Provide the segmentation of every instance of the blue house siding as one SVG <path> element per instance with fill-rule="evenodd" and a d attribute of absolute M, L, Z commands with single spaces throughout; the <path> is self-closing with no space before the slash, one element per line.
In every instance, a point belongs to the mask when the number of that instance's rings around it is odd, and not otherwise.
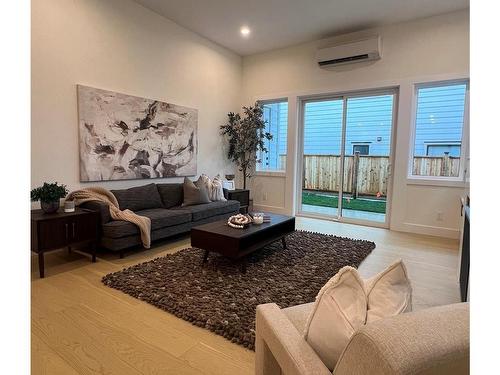
<path fill-rule="evenodd" d="M 347 103 L 346 130 L 346 136 L 345 155 L 353 155 L 353 150 L 352 145 L 357 143 L 369 145 L 369 155 L 382 156 L 388 156 L 390 152 L 394 95 L 383 95 L 381 96 L 376 96 L 356 98 L 348 98 Z"/>
<path fill-rule="evenodd" d="M 288 113 L 288 103 L 287 102 L 279 104 L 279 137 L 278 135 L 279 143 L 279 154 L 284 156 L 287 152 L 287 135 Z"/>
<path fill-rule="evenodd" d="M 342 100 L 329 100 L 327 101 L 306 102 L 304 110 L 304 154 L 338 154 L 340 149 L 342 120 Z"/>
<path fill-rule="evenodd" d="M 447 152 L 452 156 L 460 156 L 460 149 L 464 116 L 465 98 L 467 88 L 466 84 L 453 84 L 453 85 L 434 87 L 423 87 L 418 89 L 415 140 L 415 156 L 440 156 Z M 386 156 L 390 154 L 394 95 L 379 95 L 375 96 L 353 97 L 347 99 L 345 155 L 353 155 L 353 146 L 360 145 L 360 149 L 369 148 L 368 154 L 372 156 Z M 343 99 L 306 102 L 304 110 L 304 155 L 340 155 L 342 136 L 342 123 Z M 266 129 L 273 134 L 273 140 L 265 142 L 269 152 L 262 156 L 261 170 L 280 168 L 280 155 L 286 155 L 287 143 L 288 102 L 264 103 L 264 118 L 267 122 Z"/>
<path fill-rule="evenodd" d="M 271 133 L 273 135 L 273 139 L 265 142 L 268 152 L 260 155 L 261 163 L 258 167 L 260 170 L 264 170 L 268 169 L 275 170 L 280 168 L 280 155 L 286 155 L 287 145 L 288 102 L 275 102 L 273 103 L 265 103 L 263 106 L 263 116 L 266 123 L 266 131 Z"/>
<path fill-rule="evenodd" d="M 353 155 L 353 146 L 358 144 L 369 145 L 369 155 L 385 156 L 389 154 L 391 137 L 391 127 L 393 107 L 393 95 L 388 95 L 369 97 L 349 98 L 347 102 L 345 155 Z M 304 154 L 326 155 L 331 154 L 340 155 L 342 136 L 342 109 L 343 103 L 341 99 L 324 101 L 309 102 L 305 103 L 304 123 Z"/>
<path fill-rule="evenodd" d="M 415 141 L 415 156 L 436 156 L 440 155 L 445 151 L 450 152 L 450 156 L 460 156 L 460 148 L 458 147 L 461 143 L 465 104 L 466 84 L 458 84 L 456 85 L 434 87 L 424 87 L 418 89 L 417 106 Z M 428 149 L 429 145 L 437 145 L 432 148 Z M 448 146 L 453 144 L 457 146 L 453 147 Z M 449 145 L 444 148 L 443 145 Z"/>

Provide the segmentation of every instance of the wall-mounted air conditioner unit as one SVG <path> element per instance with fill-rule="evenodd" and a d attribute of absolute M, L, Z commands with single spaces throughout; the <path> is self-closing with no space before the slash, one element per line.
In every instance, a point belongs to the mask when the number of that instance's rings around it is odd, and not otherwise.
<path fill-rule="evenodd" d="M 381 38 L 378 36 L 360 40 L 341 44 L 325 48 L 318 49 L 317 54 L 317 61 L 320 67 L 328 67 L 366 61 L 381 59 Z"/>

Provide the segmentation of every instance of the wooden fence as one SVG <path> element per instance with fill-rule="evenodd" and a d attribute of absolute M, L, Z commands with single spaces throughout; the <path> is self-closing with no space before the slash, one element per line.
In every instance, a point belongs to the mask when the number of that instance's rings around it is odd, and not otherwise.
<path fill-rule="evenodd" d="M 423 156 L 425 157 L 416 156 L 414 157 L 412 175 L 430 176 L 437 176 L 456 177 L 459 175 L 460 159 L 459 157 L 451 157 L 445 154 L 443 157 L 435 157 Z"/>
<path fill-rule="evenodd" d="M 375 195 L 379 192 L 383 195 L 387 195 L 387 183 L 389 167 L 389 158 L 377 156 L 356 156 L 345 156 L 343 191 L 357 195 Z M 304 179 L 303 188 L 309 190 L 316 190 L 338 192 L 339 188 L 341 161 L 340 156 L 332 155 L 304 155 Z"/>
<path fill-rule="evenodd" d="M 389 156 L 383 156 L 357 155 L 345 156 L 344 181 L 343 191 L 355 195 L 376 195 L 380 192 L 384 197 L 387 193 L 389 167 Z M 303 189 L 333 192 L 339 192 L 340 170 L 340 155 L 304 155 L 304 174 Z M 442 157 L 415 157 L 413 161 L 413 175 L 434 176 L 458 176 L 460 158 L 446 155 Z M 283 171 L 287 155 L 280 155 L 281 164 Z"/>

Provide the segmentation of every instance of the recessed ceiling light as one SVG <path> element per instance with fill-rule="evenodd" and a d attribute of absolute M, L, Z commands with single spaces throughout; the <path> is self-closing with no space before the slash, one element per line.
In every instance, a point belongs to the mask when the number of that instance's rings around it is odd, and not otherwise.
<path fill-rule="evenodd" d="M 240 29 L 240 31 L 241 35 L 245 37 L 249 36 L 250 32 L 250 31 L 249 27 L 245 26 L 242 26 Z"/>

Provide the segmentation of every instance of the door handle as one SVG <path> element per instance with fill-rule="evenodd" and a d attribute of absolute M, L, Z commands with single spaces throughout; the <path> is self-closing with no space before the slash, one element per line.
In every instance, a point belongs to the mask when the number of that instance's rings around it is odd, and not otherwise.
<path fill-rule="evenodd" d="M 69 232 L 68 223 L 65 223 L 65 227 L 66 239 L 69 239 Z"/>
<path fill-rule="evenodd" d="M 75 222 L 72 223 L 72 228 L 73 238 L 75 238 Z"/>

